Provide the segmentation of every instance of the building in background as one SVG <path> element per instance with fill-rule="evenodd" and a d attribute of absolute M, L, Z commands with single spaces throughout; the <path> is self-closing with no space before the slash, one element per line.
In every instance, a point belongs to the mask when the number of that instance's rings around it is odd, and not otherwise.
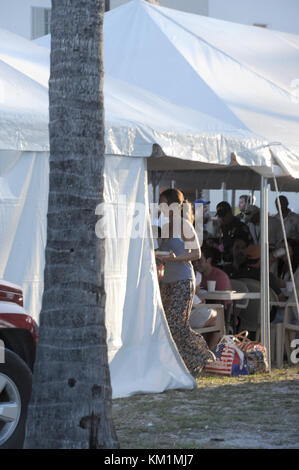
<path fill-rule="evenodd" d="M 51 0 L 0 0 L 0 28 L 5 29 L 28 39 L 34 39 L 50 33 L 51 6 Z M 161 0 L 160 4 L 163 6 L 203 15 L 208 15 L 208 10 L 209 0 Z M 106 10 L 112 9 L 120 6 L 130 0 L 105 0 L 105 6 Z"/>
<path fill-rule="evenodd" d="M 161 6 L 181 10 L 187 12 L 250 25 L 254 25 L 282 31 L 286 32 L 299 34 L 299 0 L 235 0 L 159 0 Z M 0 27 L 29 39 L 35 39 L 50 32 L 51 7 L 51 0 L 0 0 Z M 106 10 L 113 9 L 126 3 L 130 0 L 105 0 L 105 6 Z"/>
<path fill-rule="evenodd" d="M 51 0 L 0 0 L 0 28 L 5 29 L 28 39 L 34 39 L 49 33 L 50 31 L 51 9 Z"/>

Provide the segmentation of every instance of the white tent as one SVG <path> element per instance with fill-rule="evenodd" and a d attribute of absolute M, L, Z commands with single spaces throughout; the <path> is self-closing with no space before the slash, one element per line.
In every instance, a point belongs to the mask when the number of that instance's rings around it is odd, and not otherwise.
<path fill-rule="evenodd" d="M 140 0 L 136 0 L 106 14 L 104 25 L 106 147 L 105 180 L 105 200 L 115 205 L 124 194 L 128 202 L 148 204 L 147 183 L 147 169 L 199 169 L 203 172 L 228 169 L 231 176 L 240 169 L 248 175 L 264 174 L 264 178 L 272 174 L 271 155 L 275 157 L 274 171 L 279 175 L 299 177 L 299 145 L 296 131 L 299 121 L 299 111 L 292 99 L 292 89 L 288 80 L 299 72 L 298 38 L 292 36 L 224 22 L 154 6 Z M 114 398 L 139 391 L 160 391 L 170 388 L 192 388 L 195 384 L 183 364 L 171 339 L 163 313 L 156 275 L 149 219 L 146 213 L 142 221 L 145 238 L 132 238 L 135 229 L 133 214 L 128 214 L 126 237 L 107 239 L 106 273 L 108 350 Z M 44 129 L 36 135 L 24 132 L 23 140 L 17 137 L 11 119 L 7 117 L 7 136 L 0 134 L 0 167 L 6 195 L 0 202 L 1 231 L 0 236 L 0 276 L 23 286 L 28 310 L 38 316 L 43 286 L 43 251 L 45 246 L 48 181 L 48 137 L 47 120 L 41 119 L 38 113 L 47 114 L 47 103 L 44 98 L 45 89 L 34 77 L 35 59 L 40 55 L 39 66 L 49 73 L 49 50 L 31 43 L 27 59 L 32 54 L 33 60 L 10 62 L 7 44 L 14 44 L 14 58 L 29 48 L 28 42 L 3 32 L 0 48 L 0 59 L 11 67 L 11 73 L 24 75 L 24 83 L 15 86 L 21 92 L 30 76 L 32 93 L 41 101 L 36 108 L 36 120 Z M 26 90 L 27 102 L 22 107 L 12 92 L 8 111 L 26 128 L 30 98 Z M 0 119 L 8 109 L 0 102 Z M 285 61 L 282 74 L 275 64 Z M 36 77 L 42 76 L 36 67 Z"/>
<path fill-rule="evenodd" d="M 5 31 L 0 31 L 0 71 L 1 89 L 3 98 L 0 102 L 0 256 L 0 277 L 15 282 L 23 287 L 26 309 L 38 320 L 43 289 L 44 251 L 46 243 L 46 223 L 49 167 L 48 106 L 48 89 L 37 82 L 41 71 L 49 76 L 49 51 Z M 182 361 L 170 336 L 159 296 L 159 289 L 155 281 L 155 262 L 151 249 L 153 240 L 149 237 L 144 240 L 136 240 L 131 244 L 126 240 L 111 240 L 107 243 L 106 272 L 108 349 L 113 396 L 125 396 L 138 391 L 158 392 L 170 388 L 193 388 L 195 383 Z M 123 176 L 118 182 L 118 190 L 127 197 L 127 202 L 147 202 L 147 196 L 144 190 L 144 158 L 128 159 L 124 157 L 110 160 L 106 173 L 105 195 L 107 202 L 116 198 L 113 180 Z M 113 94 L 113 79 L 107 91 L 107 100 L 111 102 L 111 131 L 115 135 L 120 122 L 113 122 L 113 109 L 120 120 L 122 115 L 115 110 L 119 97 Z M 28 49 L 26 60 L 12 61 L 9 55 L 12 49 L 19 58 L 23 52 L 25 56 Z M 140 265 L 131 262 L 132 257 L 140 259 Z M 38 55 L 41 59 L 35 68 L 35 59 Z M 135 184 L 130 180 L 135 174 Z M 127 229 L 131 226 L 128 219 Z M 37 77 L 34 81 L 34 69 Z M 128 135 L 130 130 L 126 122 Z"/>
<path fill-rule="evenodd" d="M 260 173 L 269 174 L 263 167 L 270 168 L 271 154 L 273 154 L 280 167 L 277 174 L 291 175 L 295 178 L 299 177 L 298 148 L 298 87 L 296 79 L 298 75 L 299 36 L 266 29 L 237 24 L 156 6 L 140 0 L 134 0 L 105 14 L 104 27 L 104 50 L 106 83 L 107 87 L 112 78 L 121 80 L 124 93 L 118 96 L 117 111 L 113 118 L 132 122 L 136 129 L 131 137 L 131 147 L 126 149 L 129 155 L 150 156 L 152 142 L 161 145 L 164 155 L 190 161 L 210 164 L 229 165 L 233 151 L 239 165 L 251 167 Z M 115 143 L 122 138 L 119 133 L 116 139 L 107 139 L 107 153 L 122 154 L 123 149 Z M 166 170 L 170 165 L 169 160 L 165 159 L 150 165 L 154 168 Z M 171 160 L 176 169 L 196 168 L 196 165 Z M 46 36 L 35 41 L 50 48 L 50 36 Z M 138 132 L 142 123 L 142 134 Z"/>

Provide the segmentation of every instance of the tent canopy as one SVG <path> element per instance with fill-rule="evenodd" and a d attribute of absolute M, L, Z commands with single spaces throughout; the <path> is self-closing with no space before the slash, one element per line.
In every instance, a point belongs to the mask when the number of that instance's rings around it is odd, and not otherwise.
<path fill-rule="evenodd" d="M 49 149 L 48 122 L 48 97 L 49 55 L 48 51 L 36 45 L 29 41 L 9 32 L 0 29 L 0 150 L 44 151 Z"/>
<path fill-rule="evenodd" d="M 49 55 L 44 48 L 38 46 L 33 42 L 6 30 L 0 29 L 0 60 L 9 65 L 16 70 L 29 77 L 36 82 L 46 87 L 48 86 L 49 72 Z"/>
<path fill-rule="evenodd" d="M 299 77 L 299 36 L 219 20 L 156 6 L 142 0 L 134 0 L 105 14 L 104 29 L 105 106 L 106 116 L 106 144 L 107 154 L 151 157 L 153 144 L 160 146 L 160 158 L 149 162 L 149 169 L 164 170 L 170 165 L 170 160 L 161 161 L 164 156 L 172 157 L 172 164 L 178 169 L 183 169 L 192 161 L 192 169 L 205 168 L 201 164 L 230 165 L 231 153 L 235 154 L 235 164 L 252 168 L 269 177 L 272 157 L 281 170 L 277 175 L 289 175 L 299 179 L 299 106 L 294 87 L 294 77 Z M 37 40 L 50 48 L 50 36 Z M 184 160 L 175 163 L 174 158 Z"/>
<path fill-rule="evenodd" d="M 106 14 L 104 26 L 104 52 L 106 73 L 157 95 L 161 98 L 186 109 L 199 112 L 217 121 L 222 128 L 210 127 L 208 132 L 198 123 L 195 141 L 203 146 L 196 153 L 198 160 L 229 165 L 232 151 L 236 153 L 238 164 L 248 166 L 270 165 L 270 148 L 262 146 L 273 143 L 271 150 L 283 170 L 295 177 L 299 177 L 299 104 L 295 102 L 292 80 L 299 75 L 299 40 L 298 36 L 218 20 L 159 7 L 140 0 L 135 0 Z M 185 156 L 178 152 L 174 143 L 171 149 L 161 147 L 166 155 L 192 160 L 193 156 L 187 138 L 182 144 L 186 149 Z M 234 140 L 235 146 L 231 151 L 229 135 Z M 179 114 L 180 120 L 184 123 L 184 114 Z"/>

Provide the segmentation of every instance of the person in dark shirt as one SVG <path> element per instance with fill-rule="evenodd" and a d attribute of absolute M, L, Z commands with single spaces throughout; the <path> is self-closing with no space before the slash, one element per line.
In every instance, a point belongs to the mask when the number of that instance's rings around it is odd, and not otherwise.
<path fill-rule="evenodd" d="M 253 242 L 253 240 L 248 227 L 245 223 L 241 222 L 239 218 L 233 215 L 232 209 L 229 203 L 225 201 L 223 201 L 217 204 L 216 211 L 219 221 L 222 235 L 221 236 L 223 248 L 223 261 L 232 262 L 233 255 L 232 254 L 232 250 L 234 242 L 239 238 L 246 239 L 248 244 Z"/>
<path fill-rule="evenodd" d="M 236 239 L 233 245 L 233 258 L 232 263 L 224 266 L 223 269 L 231 279 L 240 279 L 245 278 L 254 279 L 260 282 L 260 259 L 261 255 L 260 250 L 260 245 L 248 244 L 246 237 Z M 280 285 L 279 279 L 271 272 L 269 272 L 269 285 L 281 300 L 284 300 Z"/>
<path fill-rule="evenodd" d="M 253 279 L 260 282 L 260 245 L 248 244 L 246 239 L 238 238 L 240 239 L 235 240 L 233 247 L 233 259 L 232 263 L 226 265 L 222 268 L 228 275 L 232 279 Z M 271 272 L 269 272 L 269 286 L 277 295 L 279 300 L 284 301 L 284 296 L 280 288 L 280 283 L 278 278 Z M 277 307 L 271 307 L 270 316 L 270 321 L 273 321 L 276 315 Z M 255 341 L 256 333 L 255 331 L 249 331 L 249 338 Z M 241 321 L 241 327 L 242 325 L 242 319 Z"/>
<path fill-rule="evenodd" d="M 245 222 L 245 214 L 247 209 L 250 205 L 251 204 L 251 200 L 250 196 L 246 195 L 241 195 L 239 199 L 239 208 L 240 212 L 236 217 L 243 222 Z"/>

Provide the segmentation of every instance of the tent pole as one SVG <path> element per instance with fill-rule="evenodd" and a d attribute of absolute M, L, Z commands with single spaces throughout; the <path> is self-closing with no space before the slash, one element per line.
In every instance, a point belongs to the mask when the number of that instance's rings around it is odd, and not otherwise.
<path fill-rule="evenodd" d="M 261 176 L 261 275 L 261 288 L 260 311 L 261 316 L 260 320 L 261 330 L 261 341 L 267 351 L 267 357 L 269 366 L 269 370 L 271 373 L 271 362 L 270 339 L 270 313 L 269 302 L 270 298 L 269 291 L 269 258 L 268 235 L 268 183 L 267 178 Z"/>
<path fill-rule="evenodd" d="M 231 205 L 233 214 L 235 215 L 236 201 L 236 191 L 234 188 L 232 191 L 232 196 Z"/>
<path fill-rule="evenodd" d="M 158 184 L 157 183 L 154 187 L 154 201 L 155 203 L 159 203 L 160 191 L 160 185 Z"/>
<path fill-rule="evenodd" d="M 228 196 L 227 191 L 226 184 L 224 181 L 222 184 L 223 197 L 223 201 L 227 201 L 228 200 Z"/>

